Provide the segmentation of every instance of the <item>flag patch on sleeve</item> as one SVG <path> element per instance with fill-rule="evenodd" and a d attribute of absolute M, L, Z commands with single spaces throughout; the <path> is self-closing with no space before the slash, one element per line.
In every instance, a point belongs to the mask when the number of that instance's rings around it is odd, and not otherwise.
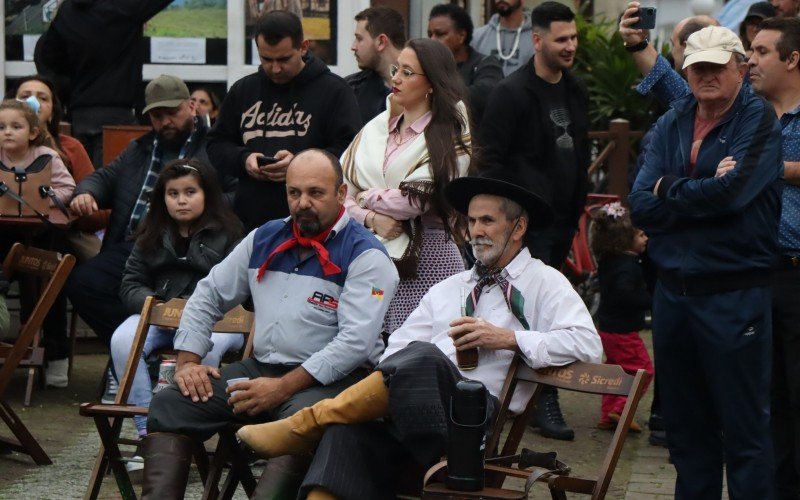
<path fill-rule="evenodd" d="M 371 296 L 377 298 L 377 299 L 382 301 L 384 298 L 384 291 L 381 289 L 374 287 L 372 287 L 371 294 Z"/>

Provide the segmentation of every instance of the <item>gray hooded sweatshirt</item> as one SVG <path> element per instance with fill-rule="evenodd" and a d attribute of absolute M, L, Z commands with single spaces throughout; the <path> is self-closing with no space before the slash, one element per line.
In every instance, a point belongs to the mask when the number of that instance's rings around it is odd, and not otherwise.
<path fill-rule="evenodd" d="M 534 53 L 534 48 L 532 38 L 532 27 L 530 13 L 525 11 L 521 30 L 500 27 L 499 14 L 494 14 L 487 24 L 475 30 L 471 44 L 474 49 L 481 53 L 497 57 L 502 63 L 504 75 L 507 76 L 518 69 L 530 60 Z M 518 37 L 518 47 L 511 52 Z M 497 37 L 498 29 L 500 37 L 499 50 Z"/>

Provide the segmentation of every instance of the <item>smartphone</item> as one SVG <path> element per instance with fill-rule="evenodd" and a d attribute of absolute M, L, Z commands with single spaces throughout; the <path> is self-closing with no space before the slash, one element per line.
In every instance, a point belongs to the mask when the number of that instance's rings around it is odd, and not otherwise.
<path fill-rule="evenodd" d="M 639 18 L 637 22 L 631 25 L 631 28 L 636 29 L 645 29 L 649 30 L 655 28 L 656 16 L 656 7 L 640 7 L 636 16 Z"/>
<path fill-rule="evenodd" d="M 257 159 L 257 164 L 260 166 L 264 166 L 275 163 L 278 161 L 276 158 L 268 156 L 258 156 Z"/>

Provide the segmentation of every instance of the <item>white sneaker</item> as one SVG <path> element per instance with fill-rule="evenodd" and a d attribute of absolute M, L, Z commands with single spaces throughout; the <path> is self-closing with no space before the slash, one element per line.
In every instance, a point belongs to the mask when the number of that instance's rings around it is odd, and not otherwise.
<path fill-rule="evenodd" d="M 48 361 L 45 376 L 46 386 L 58 388 L 66 388 L 68 385 L 68 376 L 69 362 L 68 357 L 64 359 Z"/>
<path fill-rule="evenodd" d="M 125 464 L 126 469 L 128 472 L 132 472 L 144 469 L 144 464 L 143 457 L 135 454 L 135 456 L 128 458 Z"/>
<path fill-rule="evenodd" d="M 104 393 L 101 399 L 101 403 L 106 404 L 112 404 L 115 402 L 116 396 L 118 392 L 118 384 L 116 379 L 112 373 L 110 368 L 106 374 L 106 385 Z"/>

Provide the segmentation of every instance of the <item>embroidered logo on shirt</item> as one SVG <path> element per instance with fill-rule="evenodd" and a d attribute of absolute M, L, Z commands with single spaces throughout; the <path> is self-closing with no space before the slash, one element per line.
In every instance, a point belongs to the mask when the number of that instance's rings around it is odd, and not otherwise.
<path fill-rule="evenodd" d="M 379 288 L 372 287 L 371 294 L 371 296 L 376 298 L 377 299 L 382 301 L 384 298 L 384 291 L 381 289 L 377 289 Z"/>
<path fill-rule="evenodd" d="M 337 310 L 339 304 L 338 300 L 334 297 L 330 295 L 320 292 L 314 292 L 311 297 L 307 298 L 307 302 L 315 306 L 318 306 L 330 310 Z"/>

